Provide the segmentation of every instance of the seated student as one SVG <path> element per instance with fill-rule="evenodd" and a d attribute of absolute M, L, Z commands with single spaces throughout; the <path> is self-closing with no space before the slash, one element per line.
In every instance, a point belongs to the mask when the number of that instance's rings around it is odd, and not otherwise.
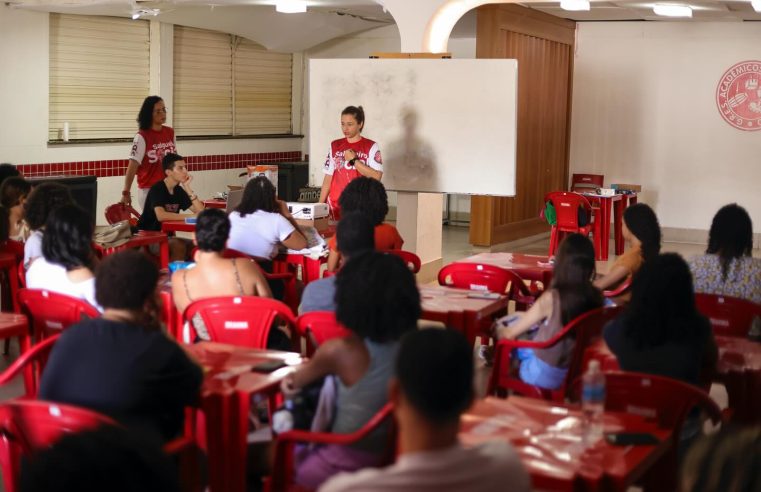
<path fill-rule="evenodd" d="M 714 369 L 718 355 L 710 322 L 696 310 L 691 276 L 687 264 L 679 255 L 670 252 L 648 260 L 632 283 L 632 298 L 622 315 L 609 323 L 604 330 L 604 338 L 611 351 L 616 355 L 622 370 L 647 373 L 669 377 L 697 385 L 701 383 L 701 372 Z"/>
<path fill-rule="evenodd" d="M 743 298 L 761 305 L 761 259 L 752 257 L 753 241 L 753 228 L 751 218 L 744 208 L 736 204 L 723 206 L 714 216 L 711 226 L 706 254 L 692 258 L 689 263 L 695 283 L 695 292 L 723 295 Z"/>
<path fill-rule="evenodd" d="M 339 250 L 345 261 L 354 256 L 374 249 L 374 227 L 369 218 L 358 212 L 352 212 L 344 214 L 336 229 L 336 234 Z M 305 288 L 303 293 L 299 312 L 303 313 L 315 311 L 335 311 L 336 275 L 310 282 Z"/>
<path fill-rule="evenodd" d="M 616 287 L 628 277 L 633 276 L 637 273 L 643 264 L 659 254 L 661 246 L 661 232 L 657 217 L 652 209 L 646 204 L 639 203 L 629 207 L 624 211 L 622 229 L 623 237 L 631 247 L 622 254 L 614 263 L 607 274 L 595 280 L 594 285 L 602 291 Z"/>
<path fill-rule="evenodd" d="M 40 184 L 33 188 L 24 204 L 24 219 L 27 223 L 31 231 L 24 245 L 24 268 L 28 269 L 31 263 L 36 259 L 42 256 L 42 241 L 45 224 L 51 212 L 60 206 L 74 203 L 69 189 L 62 184 L 50 182 Z"/>
<path fill-rule="evenodd" d="M 340 195 L 339 200 L 340 209 L 342 215 L 353 211 L 357 211 L 368 216 L 374 225 L 375 249 L 379 251 L 402 248 L 404 242 L 396 228 L 390 224 L 382 223 L 388 212 L 388 200 L 386 191 L 381 182 L 375 179 L 361 176 L 351 181 Z M 330 254 L 328 260 L 328 270 L 332 272 L 337 270 L 340 266 L 341 256 L 336 244 L 336 238 L 332 238 L 329 242 Z"/>
<path fill-rule="evenodd" d="M 154 263 L 144 254 L 133 249 L 107 256 L 98 269 L 96 279 L 96 299 L 104 309 L 103 317 L 83 321 L 65 330 L 53 349 L 41 380 L 38 398 L 90 408 L 112 417 L 128 427 L 167 441 L 177 436 L 183 425 L 184 407 L 197 401 L 202 380 L 202 369 L 192 362 L 181 347 L 161 332 L 156 290 L 159 273 Z"/>
<path fill-rule="evenodd" d="M 180 492 L 176 466 L 155 442 L 122 428 L 111 426 L 103 426 L 96 429 L 64 435 L 48 449 L 40 450 L 26 460 L 21 468 L 20 492 L 64 492 L 68 491 L 89 492 Z"/>
<path fill-rule="evenodd" d="M 307 248 L 307 239 L 301 231 L 288 210 L 286 202 L 277 199 L 276 191 L 270 180 L 263 176 L 259 176 L 247 182 L 240 204 L 230 215 L 231 229 L 228 247 L 258 258 L 270 260 L 277 255 L 281 246 L 295 250 Z"/>
<path fill-rule="evenodd" d="M 26 241 L 30 233 L 29 227 L 24 218 L 24 204 L 31 190 L 31 184 L 22 177 L 10 177 L 4 181 L 0 189 L 0 241 L 10 240 L 22 243 Z"/>
<path fill-rule="evenodd" d="M 464 447 L 457 441 L 461 414 L 469 408 L 474 398 L 474 368 L 471 348 L 464 337 L 455 331 L 431 329 L 410 332 L 402 338 L 389 391 L 399 429 L 398 457 L 396 463 L 384 469 L 367 469 L 352 474 L 342 473 L 328 481 L 320 488 L 320 492 L 335 492 L 352 491 L 373 492 L 418 491 L 521 492 L 530 490 L 530 479 L 514 449 L 505 440 L 494 440 L 469 448 Z"/>
<path fill-rule="evenodd" d="M 536 333 L 532 338 L 533 341 L 545 341 L 553 337 L 568 323 L 583 313 L 602 306 L 604 301 L 601 293 L 591 282 L 595 272 L 595 258 L 594 247 L 588 238 L 579 234 L 571 234 L 562 241 L 558 250 L 554 267 L 551 288 L 543 293 L 527 312 L 514 321 L 516 314 L 506 316 L 496 322 L 497 337 L 501 339 L 514 339 L 527 332 L 539 323 Z M 562 385 L 566 375 L 575 343 L 574 337 L 570 335 L 565 337 L 552 347 L 544 349 L 518 349 L 518 357 L 521 361 L 519 372 L 520 378 L 526 383 L 548 389 L 556 389 Z M 510 320 L 510 324 L 504 325 Z"/>
<path fill-rule="evenodd" d="M 195 214 L 204 209 L 204 205 L 193 191 L 191 185 L 193 177 L 189 174 L 183 157 L 174 153 L 168 153 L 163 157 L 162 166 L 166 177 L 151 187 L 146 198 L 145 205 L 137 226 L 139 230 L 161 231 L 161 222 L 173 220 L 182 220 L 193 215 L 179 213 L 185 210 L 190 210 Z M 170 238 L 169 244 L 171 260 L 185 260 L 189 251 L 185 241 L 177 238 Z"/>
<path fill-rule="evenodd" d="M 413 275 L 400 258 L 371 251 L 355 257 L 343 267 L 336 280 L 336 319 L 354 334 L 347 337 L 332 339 L 319 346 L 312 358 L 284 381 L 281 388 L 288 396 L 326 376 L 334 375 L 336 390 L 335 412 L 330 431 L 341 434 L 354 432 L 367 423 L 387 402 L 387 389 L 400 337 L 407 332 L 414 331 L 421 312 L 420 297 Z M 296 482 L 301 486 L 313 489 L 335 473 L 342 471 L 352 471 L 368 466 L 376 466 L 381 462 L 388 443 L 387 428 L 383 426 L 352 446 L 328 445 L 308 450 L 297 458 Z"/>
<path fill-rule="evenodd" d="M 64 205 L 52 211 L 46 223 L 42 243 L 42 257 L 35 260 L 26 272 L 26 284 L 28 288 L 48 290 L 84 300 L 94 306 L 98 307 L 95 294 L 95 279 L 93 273 L 94 252 L 92 246 L 93 225 L 88 213 L 78 205 Z"/>
<path fill-rule="evenodd" d="M 199 213 L 193 241 L 199 247 L 195 254 L 195 267 L 188 269 L 177 270 L 172 277 L 172 293 L 175 305 L 181 314 L 192 301 L 210 297 L 225 296 L 249 296 L 272 297 L 271 292 L 267 283 L 258 266 L 252 261 L 240 258 L 228 259 L 221 257 L 230 231 L 230 222 L 225 212 L 218 209 L 207 209 Z M 201 317 L 198 316 L 192 320 L 196 333 L 201 340 L 209 340 L 209 335 Z"/>

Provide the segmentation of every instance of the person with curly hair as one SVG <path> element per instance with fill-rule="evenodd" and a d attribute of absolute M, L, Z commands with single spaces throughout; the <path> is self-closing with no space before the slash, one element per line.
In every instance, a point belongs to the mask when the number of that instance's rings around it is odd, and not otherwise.
<path fill-rule="evenodd" d="M 345 434 L 356 431 L 366 424 L 387 402 L 387 391 L 400 338 L 406 333 L 416 330 L 421 311 L 420 296 L 414 277 L 402 260 L 395 256 L 371 251 L 352 258 L 336 276 L 336 319 L 352 333 L 347 337 L 331 339 L 320 345 L 311 359 L 283 381 L 282 388 L 286 395 L 293 395 L 303 388 L 327 376 L 333 376 L 336 387 L 335 414 L 329 430 L 334 433 Z M 351 471 L 379 464 L 388 443 L 388 427 L 382 427 L 350 446 L 329 445 L 309 450 L 297 456 L 296 484 L 314 490 L 325 480 L 339 471 Z"/>
<path fill-rule="evenodd" d="M 379 251 L 402 248 L 404 241 L 395 226 L 383 222 L 389 210 L 387 193 L 382 183 L 378 180 L 366 177 L 358 177 L 348 184 L 341 195 L 339 202 L 343 214 L 358 212 L 368 217 L 374 226 L 375 249 Z M 330 239 L 328 244 L 330 252 L 327 264 L 328 270 L 332 272 L 337 270 L 341 263 L 341 255 L 338 249 L 335 236 Z"/>
<path fill-rule="evenodd" d="M 152 186 L 165 178 L 162 166 L 163 157 L 167 154 L 177 152 L 175 134 L 173 128 L 165 125 L 167 117 L 167 109 L 162 98 L 156 95 L 145 97 L 137 118 L 139 129 L 134 138 L 129 157 L 129 163 L 126 171 L 121 202 L 127 205 L 131 205 L 131 187 L 136 174 L 138 181 L 138 201 L 140 208 L 144 206 L 149 191 Z"/>
<path fill-rule="evenodd" d="M 52 211 L 47 221 L 42 241 L 42 257 L 35 260 L 26 272 L 26 287 L 33 289 L 44 289 L 84 300 L 94 306 L 99 308 L 95 299 L 94 252 L 92 247 L 93 225 L 88 213 L 78 205 L 64 205 Z"/>
<path fill-rule="evenodd" d="M 595 280 L 594 285 L 601 290 L 611 289 L 622 283 L 626 278 L 635 276 L 644 263 L 655 257 L 659 254 L 661 246 L 661 232 L 659 223 L 655 212 L 646 204 L 639 203 L 629 207 L 624 211 L 622 229 L 623 237 L 630 246 L 614 263 L 607 274 Z"/>
<path fill-rule="evenodd" d="M 31 231 L 25 243 L 24 250 L 24 268 L 28 269 L 32 262 L 42 256 L 42 242 L 45 225 L 51 212 L 60 206 L 74 204 L 70 191 L 67 187 L 61 184 L 52 182 L 47 182 L 38 185 L 32 189 L 23 207 L 24 211 L 24 218 Z"/>
<path fill-rule="evenodd" d="M 753 241 L 753 227 L 751 219 L 747 211 L 737 204 L 730 204 L 721 208 L 714 217 L 710 228 L 708 244 L 705 254 L 691 258 L 689 264 L 694 279 L 696 292 L 723 295 L 746 299 L 761 305 L 761 259 L 752 257 Z"/>
<path fill-rule="evenodd" d="M 372 178 L 379 181 L 383 174 L 383 167 L 380 149 L 377 143 L 365 137 L 361 134 L 365 124 L 365 114 L 362 106 L 348 106 L 341 112 L 341 128 L 345 138 L 332 141 L 323 169 L 324 177 L 318 202 L 328 204 L 331 217 L 335 220 L 340 220 L 342 209 L 340 202 L 340 197 L 348 184 L 361 176 Z"/>

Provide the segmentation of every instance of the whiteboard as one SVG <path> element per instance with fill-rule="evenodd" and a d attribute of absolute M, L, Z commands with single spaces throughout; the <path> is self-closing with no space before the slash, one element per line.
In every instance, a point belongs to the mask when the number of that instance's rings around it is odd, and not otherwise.
<path fill-rule="evenodd" d="M 363 136 L 377 142 L 381 151 L 384 170 L 382 181 L 388 190 L 510 196 L 515 196 L 517 87 L 517 59 L 311 59 L 309 69 L 310 131 L 310 170 L 315 171 L 318 187 L 323 181 L 322 169 L 332 140 L 341 138 L 340 113 L 347 105 L 363 106 L 366 118 Z"/>

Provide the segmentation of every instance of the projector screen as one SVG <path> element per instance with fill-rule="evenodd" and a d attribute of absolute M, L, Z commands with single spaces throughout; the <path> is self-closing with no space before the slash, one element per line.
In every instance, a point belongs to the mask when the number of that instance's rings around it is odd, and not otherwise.
<path fill-rule="evenodd" d="M 310 169 L 320 185 L 323 178 L 322 169 L 332 141 L 341 137 L 340 114 L 347 105 L 363 106 L 366 120 L 362 136 L 378 142 L 383 162 L 383 182 L 387 189 L 399 191 L 515 196 L 517 60 L 497 59 L 311 59 L 309 68 L 310 114 Z"/>

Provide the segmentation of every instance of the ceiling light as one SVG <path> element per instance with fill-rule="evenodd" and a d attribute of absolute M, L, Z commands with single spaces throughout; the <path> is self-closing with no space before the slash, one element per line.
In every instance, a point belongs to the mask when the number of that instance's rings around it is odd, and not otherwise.
<path fill-rule="evenodd" d="M 653 8 L 654 13 L 661 16 L 674 17 L 683 17 L 692 18 L 692 9 L 690 6 L 678 4 L 656 4 Z"/>
<path fill-rule="evenodd" d="M 307 11 L 307 4 L 306 0 L 277 0 L 276 5 L 276 11 L 282 13 L 303 13 Z"/>
<path fill-rule="evenodd" d="M 560 3 L 561 8 L 568 11 L 590 11 L 590 4 L 589 0 L 561 0 Z"/>
<path fill-rule="evenodd" d="M 761 13 L 761 0 L 751 0 L 751 2 L 753 9 L 757 12 Z"/>

